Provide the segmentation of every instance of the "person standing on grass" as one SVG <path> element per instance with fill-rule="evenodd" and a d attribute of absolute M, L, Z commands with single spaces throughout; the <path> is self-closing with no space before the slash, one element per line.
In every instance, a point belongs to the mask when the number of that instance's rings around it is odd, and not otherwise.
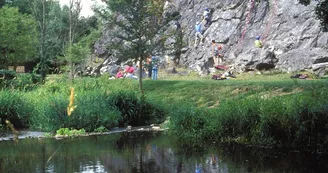
<path fill-rule="evenodd" d="M 215 40 L 212 40 L 212 48 L 211 55 L 213 58 L 214 62 L 214 66 L 217 66 L 222 63 L 223 59 L 223 55 L 222 46 L 217 44 Z"/>
<path fill-rule="evenodd" d="M 146 60 L 146 65 L 148 72 L 148 78 L 151 78 L 152 76 L 152 59 L 151 55 L 149 55 Z"/>
<path fill-rule="evenodd" d="M 157 57 L 153 56 L 152 56 L 151 60 L 152 68 L 152 80 L 157 80 L 158 74 L 158 61 Z"/>

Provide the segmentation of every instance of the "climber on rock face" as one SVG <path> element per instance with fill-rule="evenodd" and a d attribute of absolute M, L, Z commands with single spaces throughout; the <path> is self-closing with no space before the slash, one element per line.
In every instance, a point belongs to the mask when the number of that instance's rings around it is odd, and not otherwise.
<path fill-rule="evenodd" d="M 260 39 L 261 37 L 260 36 L 256 36 L 256 39 L 254 43 L 254 46 L 258 48 L 262 48 L 262 43 Z"/>
<path fill-rule="evenodd" d="M 176 28 L 176 31 L 180 31 L 181 29 L 181 25 L 178 20 L 177 22 L 176 20 L 175 24 Z"/>
<path fill-rule="evenodd" d="M 199 37 L 200 39 L 199 43 L 200 41 L 201 45 L 203 45 L 203 40 L 204 38 L 202 34 L 202 24 L 201 22 L 197 22 L 195 26 L 195 32 L 196 30 L 195 37 L 195 43 L 194 47 L 196 48 L 198 44 L 198 39 Z"/>
<path fill-rule="evenodd" d="M 203 21 L 201 22 L 205 21 L 205 25 L 203 26 L 207 27 L 211 24 L 210 13 L 210 9 L 209 8 L 205 8 L 204 12 L 203 13 Z"/>

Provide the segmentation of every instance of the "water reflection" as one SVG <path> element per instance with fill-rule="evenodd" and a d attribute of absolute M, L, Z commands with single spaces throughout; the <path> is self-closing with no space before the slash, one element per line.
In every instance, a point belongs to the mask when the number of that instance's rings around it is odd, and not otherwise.
<path fill-rule="evenodd" d="M 0 142 L 0 173 L 81 173 L 168 173 L 230 173 L 239 172 L 243 173 L 248 172 L 289 172 L 293 173 L 312 172 L 328 172 L 327 159 L 323 156 L 317 156 L 294 152 L 285 153 L 268 150 L 259 150 L 252 148 L 246 148 L 234 146 L 209 146 L 198 148 L 186 146 L 181 144 L 174 139 L 165 135 L 159 133 L 147 132 L 135 132 L 131 133 L 126 133 L 114 134 L 103 136 L 94 136 L 61 140 L 47 139 L 27 139 L 14 142 L 12 141 Z"/>

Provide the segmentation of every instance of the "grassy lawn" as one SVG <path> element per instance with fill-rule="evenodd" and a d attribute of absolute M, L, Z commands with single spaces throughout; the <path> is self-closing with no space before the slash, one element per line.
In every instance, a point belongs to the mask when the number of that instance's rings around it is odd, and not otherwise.
<path fill-rule="evenodd" d="M 285 96 L 293 95 L 303 93 L 309 93 L 318 92 L 322 89 L 328 86 L 328 79 L 315 79 L 309 80 L 295 79 L 291 79 L 289 74 L 262 74 L 260 75 L 248 73 L 237 75 L 237 78 L 233 78 L 228 80 L 214 80 L 210 79 L 210 76 L 204 77 L 200 77 L 192 72 L 190 75 L 184 76 L 159 74 L 159 80 L 155 81 L 147 79 L 143 79 L 143 86 L 146 95 L 155 97 L 166 103 L 173 103 L 190 102 L 197 107 L 210 107 L 208 108 L 219 107 L 221 101 L 237 98 L 245 98 L 255 96 L 262 96 L 263 98 Z M 57 76 L 50 76 L 44 88 L 54 87 L 54 85 L 61 85 L 60 88 L 65 87 L 75 86 L 78 94 L 80 87 L 81 91 L 98 89 L 110 92 L 121 90 L 138 91 L 139 89 L 137 80 L 124 79 L 110 80 L 105 76 L 98 78 L 78 78 L 75 80 L 75 84 L 72 85 L 65 82 L 66 78 Z"/>
<path fill-rule="evenodd" d="M 176 104 L 188 102 L 193 104 L 194 107 L 209 108 L 219 107 L 222 101 L 241 98 L 240 99 L 257 96 L 263 98 L 282 97 L 286 97 L 299 94 L 312 94 L 320 91 L 328 86 L 328 79 L 312 79 L 308 80 L 300 79 L 290 79 L 291 74 L 260 74 L 262 75 L 247 73 L 237 75 L 237 78 L 232 78 L 228 80 L 212 80 L 210 76 L 204 77 L 199 77 L 196 73 L 192 73 L 185 76 L 160 74 L 159 79 L 160 80 L 154 81 L 147 78 L 143 80 L 143 87 L 146 95 L 158 99 L 164 103 L 172 104 Z M 139 88 L 139 84 L 137 80 L 125 79 L 108 80 L 108 76 L 103 76 L 99 78 L 77 78 L 73 84 L 67 83 L 67 78 L 58 76 L 49 76 L 46 84 L 40 88 L 42 90 L 57 87 L 68 91 L 69 87 L 74 86 L 77 93 L 92 90 L 102 90 L 107 92 L 122 91 L 134 91 L 138 92 Z"/>
<path fill-rule="evenodd" d="M 321 91 L 319 90 L 328 86 L 328 80 L 324 79 L 309 80 L 291 79 L 289 74 L 263 75 L 259 75 L 243 74 L 234 79 L 226 80 L 214 80 L 207 78 L 197 78 L 192 76 L 190 80 L 185 80 L 186 76 L 179 79 L 176 77 L 169 79 L 155 81 L 147 80 L 144 81 L 144 89 L 146 94 L 153 95 L 162 98 L 164 101 L 177 103 L 187 101 L 194 103 L 195 106 L 200 107 L 217 107 L 222 100 L 230 99 L 234 98 L 251 97 L 254 95 L 258 95 L 264 97 L 286 96 L 301 93 L 307 93 Z"/>

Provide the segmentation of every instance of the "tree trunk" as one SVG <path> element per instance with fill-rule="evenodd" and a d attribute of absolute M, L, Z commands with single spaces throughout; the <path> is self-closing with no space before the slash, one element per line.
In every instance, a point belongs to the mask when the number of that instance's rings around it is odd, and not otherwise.
<path fill-rule="evenodd" d="M 45 47 L 46 31 L 46 20 L 45 7 L 46 9 L 45 2 L 47 0 L 42 0 L 42 24 L 41 31 L 42 29 L 41 36 L 41 62 L 40 60 L 41 68 L 41 82 L 44 83 L 45 83 L 46 73 L 46 62 L 45 51 L 46 53 Z"/>
<path fill-rule="evenodd" d="M 143 86 L 142 78 L 143 72 L 142 68 L 143 69 L 142 61 L 143 63 L 143 58 L 141 55 L 139 62 L 139 86 L 141 94 L 144 95 Z"/>
<path fill-rule="evenodd" d="M 73 25 L 72 21 L 73 21 L 72 17 L 74 16 L 72 16 L 73 10 L 73 4 L 74 0 L 70 0 L 69 15 L 69 48 L 71 49 L 73 40 L 72 37 L 72 31 Z M 73 83 L 74 78 L 73 69 L 73 63 L 71 59 L 71 57 L 70 57 L 70 61 L 69 61 L 71 69 L 70 70 L 70 78 Z M 71 50 L 70 50 L 69 54 L 71 54 Z M 70 56 L 72 55 L 68 55 Z"/>

